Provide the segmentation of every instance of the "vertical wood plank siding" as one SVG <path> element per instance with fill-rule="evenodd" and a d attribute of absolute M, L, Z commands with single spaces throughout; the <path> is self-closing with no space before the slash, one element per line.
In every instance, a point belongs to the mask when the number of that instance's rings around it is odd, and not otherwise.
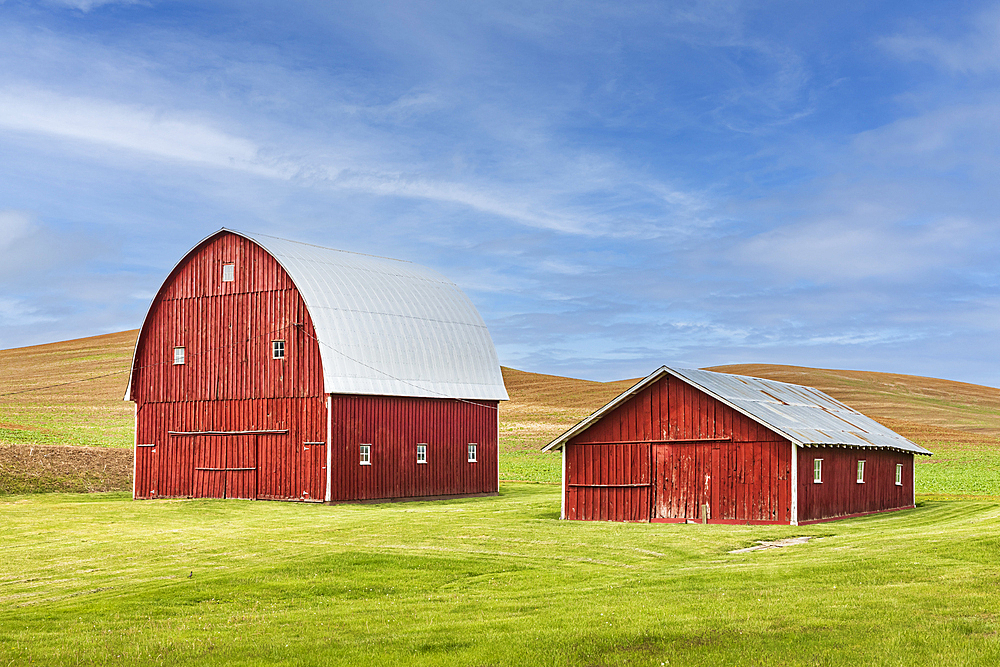
<path fill-rule="evenodd" d="M 375 499 L 498 492 L 497 402 L 374 396 L 355 396 L 333 395 L 331 400 L 332 432 L 331 439 L 332 465 L 331 500 Z M 360 444 L 371 444 L 370 465 L 360 465 Z M 419 465 L 416 456 L 418 442 L 427 444 L 427 462 Z M 468 462 L 468 443 L 477 443 L 477 462 Z"/>
<path fill-rule="evenodd" d="M 666 521 L 703 520 L 704 506 L 709 505 L 709 522 L 786 523 L 790 522 L 791 443 L 785 439 L 697 389 L 669 375 L 651 385 L 567 443 L 565 503 L 567 518 L 590 520 Z M 711 442 L 662 442 L 671 441 L 707 440 Z"/>
<path fill-rule="evenodd" d="M 258 245 L 237 235 L 225 233 L 212 238 L 189 255 L 170 275 L 151 307 L 137 345 L 132 397 L 137 405 L 137 443 L 157 446 L 137 448 L 135 497 L 139 498 L 192 496 L 322 500 L 325 492 L 325 452 L 316 452 L 326 437 L 326 410 L 323 395 L 321 362 L 312 322 L 300 295 L 282 267 Z M 282 434 L 226 436 L 213 435 L 173 436 L 168 432 L 250 431 L 287 430 Z M 285 340 L 285 359 L 272 359 L 271 340 Z M 222 282 L 222 264 L 235 264 L 235 280 Z M 185 364 L 173 365 L 173 347 L 185 347 Z"/>
<path fill-rule="evenodd" d="M 799 449 L 798 458 L 799 478 L 798 503 L 800 523 L 842 516 L 854 515 L 913 506 L 913 455 L 909 453 L 869 449 L 825 447 L 808 447 Z M 822 459 L 822 483 L 814 483 L 813 463 L 816 458 Z M 860 459 L 865 461 L 865 481 L 861 485 L 857 481 L 857 463 Z M 903 465 L 902 485 L 896 486 L 895 481 L 897 463 Z"/>

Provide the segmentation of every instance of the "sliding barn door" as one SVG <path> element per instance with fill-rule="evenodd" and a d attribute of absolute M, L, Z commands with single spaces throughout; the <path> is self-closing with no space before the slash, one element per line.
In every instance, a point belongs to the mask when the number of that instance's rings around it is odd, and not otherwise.
<path fill-rule="evenodd" d="M 195 437 L 194 450 L 193 497 L 222 498 L 238 498 L 253 499 L 257 497 L 257 438 L 253 435 L 200 435 Z"/>
<path fill-rule="evenodd" d="M 715 480 L 719 474 L 719 446 L 708 443 L 679 443 L 654 446 L 655 496 L 653 519 L 688 520 L 712 519 L 714 507 L 718 513 L 718 497 Z"/>

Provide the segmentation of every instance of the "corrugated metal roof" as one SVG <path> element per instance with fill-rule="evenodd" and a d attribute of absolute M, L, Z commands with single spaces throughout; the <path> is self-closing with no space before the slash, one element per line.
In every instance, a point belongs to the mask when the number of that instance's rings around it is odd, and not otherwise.
<path fill-rule="evenodd" d="M 602 416 L 666 374 L 670 374 L 694 386 L 801 446 L 830 445 L 891 449 L 929 455 L 929 451 L 815 388 L 759 378 L 691 369 L 674 369 L 663 366 L 546 446 L 543 451 L 560 448 L 566 442 L 588 428 Z"/>
<path fill-rule="evenodd" d="M 437 272 L 410 262 L 341 251 L 264 235 L 233 232 L 259 244 L 283 266 L 298 289 L 310 312 L 320 344 L 326 393 L 508 400 L 498 358 L 486 325 L 469 299 L 456 285 Z"/>

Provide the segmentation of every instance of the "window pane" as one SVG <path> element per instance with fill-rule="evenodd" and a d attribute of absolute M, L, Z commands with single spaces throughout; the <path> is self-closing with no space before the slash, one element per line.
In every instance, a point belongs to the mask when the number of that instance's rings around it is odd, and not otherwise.
<path fill-rule="evenodd" d="M 477 447 L 476 443 L 468 443 L 468 462 L 476 462 Z"/>
<path fill-rule="evenodd" d="M 822 483 L 822 459 L 814 459 L 814 483 Z"/>
<path fill-rule="evenodd" d="M 176 365 L 181 365 L 185 364 L 185 347 L 174 347 L 173 364 Z"/>
<path fill-rule="evenodd" d="M 283 359 L 285 356 L 285 340 L 273 340 L 272 343 L 272 358 L 277 359 Z"/>
<path fill-rule="evenodd" d="M 230 282 L 234 281 L 234 264 L 223 264 L 222 280 L 225 282 Z"/>

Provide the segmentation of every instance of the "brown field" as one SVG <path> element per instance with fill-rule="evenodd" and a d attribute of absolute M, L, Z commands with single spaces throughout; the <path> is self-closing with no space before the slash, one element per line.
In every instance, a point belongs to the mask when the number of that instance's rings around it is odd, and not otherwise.
<path fill-rule="evenodd" d="M 130 489 L 133 405 L 122 400 L 137 330 L 43 345 L 0 351 L 0 494 L 27 490 L 85 490 Z M 947 464 L 983 452 L 1000 453 L 1000 389 L 938 379 L 873 372 L 817 369 L 791 366 L 750 364 L 710 368 L 817 387 L 933 451 L 936 456 L 919 462 Z M 549 480 L 557 466 L 554 456 L 538 453 L 542 446 L 636 381 L 593 382 L 503 368 L 503 375 L 511 400 L 500 407 L 501 449 L 510 465 L 503 477 L 515 479 Z"/>

